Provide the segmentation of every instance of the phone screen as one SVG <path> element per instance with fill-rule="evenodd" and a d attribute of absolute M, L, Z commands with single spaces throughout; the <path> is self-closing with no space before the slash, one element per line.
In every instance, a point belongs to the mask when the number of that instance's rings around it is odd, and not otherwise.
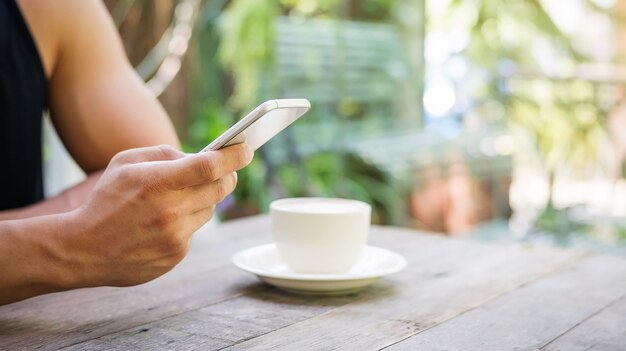
<path fill-rule="evenodd" d="M 280 108 L 268 112 L 253 123 L 241 133 L 238 133 L 242 137 L 235 136 L 231 141 L 227 142 L 225 146 L 231 145 L 245 140 L 246 143 L 254 150 L 259 148 L 301 116 L 308 109 L 302 108 Z"/>
<path fill-rule="evenodd" d="M 292 104 L 289 104 L 290 100 L 270 100 L 260 106 L 248 116 L 243 119 L 211 143 L 205 150 L 217 150 L 232 145 L 245 142 L 255 151 L 309 110 L 310 104 L 306 101 L 291 100 Z M 263 110 L 262 106 L 268 109 L 261 115 L 256 114 L 257 109 Z"/>

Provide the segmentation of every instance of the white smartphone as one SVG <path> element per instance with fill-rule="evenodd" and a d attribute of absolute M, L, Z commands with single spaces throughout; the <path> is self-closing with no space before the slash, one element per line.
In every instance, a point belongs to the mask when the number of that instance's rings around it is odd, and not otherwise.
<path fill-rule="evenodd" d="M 261 104 L 207 146 L 201 151 L 217 150 L 232 145 L 245 142 L 254 150 L 256 150 L 308 111 L 311 107 L 310 102 L 306 99 L 276 99 L 269 100 Z"/>

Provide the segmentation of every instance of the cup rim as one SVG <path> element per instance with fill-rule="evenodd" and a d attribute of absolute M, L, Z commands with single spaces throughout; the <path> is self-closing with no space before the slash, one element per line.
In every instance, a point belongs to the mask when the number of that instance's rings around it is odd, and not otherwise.
<path fill-rule="evenodd" d="M 363 211 L 371 212 L 371 205 L 365 202 L 358 200 L 342 198 L 320 197 L 296 197 L 292 198 L 284 198 L 275 200 L 270 203 L 270 211 L 279 211 L 285 213 L 312 214 L 310 215 L 344 215 L 347 213 L 360 213 Z M 317 202 L 328 201 L 343 203 L 348 203 L 358 208 L 358 211 L 342 212 L 316 212 L 296 211 L 280 208 L 280 205 L 292 202 Z"/>

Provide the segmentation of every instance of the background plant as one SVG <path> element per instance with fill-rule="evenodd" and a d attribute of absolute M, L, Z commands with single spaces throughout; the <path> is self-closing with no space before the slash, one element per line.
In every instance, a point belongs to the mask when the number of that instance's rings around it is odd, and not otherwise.
<path fill-rule="evenodd" d="M 291 0 L 275 1 L 253 0 L 234 0 L 224 3 L 224 8 L 212 11 L 206 10 L 201 20 L 199 50 L 201 64 L 196 90 L 198 95 L 194 100 L 204 102 L 194 105 L 193 122 L 190 132 L 190 149 L 196 149 L 207 143 L 242 115 L 262 101 L 280 96 L 276 72 L 275 47 L 275 25 L 277 16 L 293 15 L 304 19 L 310 18 L 337 19 L 351 17 L 374 20 L 384 19 L 390 14 L 393 1 L 369 0 L 356 4 L 333 0 Z M 336 145 L 320 145 L 319 150 L 312 153 L 300 153 L 297 138 L 287 130 L 267 146 L 259 150 L 253 164 L 240 172 L 238 188 L 234 194 L 234 201 L 221 213 L 225 219 L 265 211 L 271 199 L 288 196 L 335 196 L 361 199 L 374 205 L 375 222 L 403 224 L 405 213 L 402 184 L 382 170 L 348 150 Z M 342 102 L 332 113 L 337 120 L 333 128 L 340 128 L 341 120 L 354 121 L 355 110 Z M 212 77 L 210 84 L 205 81 L 207 77 Z"/>
<path fill-rule="evenodd" d="M 582 179 L 594 175 L 598 170 L 611 175 L 610 142 L 606 121 L 615 107 L 615 96 L 621 83 L 602 75 L 579 75 L 580 68 L 595 64 L 597 60 L 575 43 L 578 38 L 562 31 L 546 8 L 546 1 L 532 0 L 520 0 L 501 2 L 478 0 L 473 2 L 453 0 L 450 4 L 451 11 L 439 21 L 439 28 L 450 26 L 452 21 L 464 15 L 469 36 L 468 46 L 460 54 L 470 62 L 471 69 L 480 73 L 482 83 L 468 92 L 474 102 L 471 109 L 485 120 L 504 125 L 519 138 L 518 153 L 526 156 L 533 151 L 545 171 L 549 192 L 545 206 L 537 218 L 536 227 L 549 232 L 564 233 L 582 229 L 569 218 L 569 210 L 556 208 L 553 199 L 554 185 L 558 175 Z M 609 17 L 620 26 L 619 16 L 600 7 L 593 1 L 584 1 L 583 5 L 592 12 Z M 609 64 L 619 66 L 619 57 L 615 56 Z M 612 40 L 607 37 L 600 40 Z"/>

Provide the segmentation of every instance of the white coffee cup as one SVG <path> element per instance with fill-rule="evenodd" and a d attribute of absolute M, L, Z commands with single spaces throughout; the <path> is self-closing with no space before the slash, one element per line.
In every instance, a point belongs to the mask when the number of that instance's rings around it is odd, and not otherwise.
<path fill-rule="evenodd" d="M 371 206 L 366 203 L 354 200 L 334 198 L 290 198 L 273 201 L 270 208 L 274 240 L 279 254 L 288 267 L 297 273 L 316 274 L 339 274 L 347 272 L 357 261 L 366 243 L 369 230 L 371 213 Z"/>

